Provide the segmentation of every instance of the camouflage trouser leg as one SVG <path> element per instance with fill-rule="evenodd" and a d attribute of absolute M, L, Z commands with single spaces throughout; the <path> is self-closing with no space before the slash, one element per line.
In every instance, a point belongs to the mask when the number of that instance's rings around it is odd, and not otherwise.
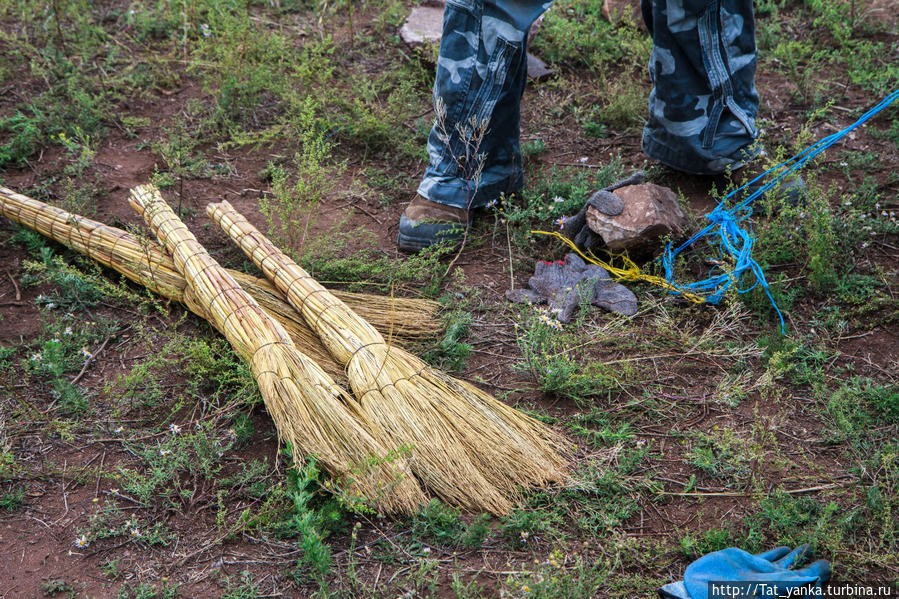
<path fill-rule="evenodd" d="M 650 157 L 678 170 L 696 174 L 710 175 L 741 167 L 759 153 L 753 142 L 758 134 L 755 123 L 758 110 L 758 97 L 754 82 L 756 62 L 755 25 L 751 0 L 642 0 L 643 15 L 654 42 L 649 69 L 654 86 L 649 99 L 650 115 L 643 134 L 643 150 Z"/>
<path fill-rule="evenodd" d="M 527 78 L 526 53 L 527 36 L 530 26 L 551 4 L 551 0 L 447 0 L 433 94 L 439 121 L 430 133 L 428 141 L 429 164 L 418 190 L 419 194 L 433 201 L 461 208 L 477 208 L 504 193 L 519 191 L 524 183 L 519 142 L 520 102 Z M 479 135 L 478 128 L 485 126 L 487 134 Z"/>

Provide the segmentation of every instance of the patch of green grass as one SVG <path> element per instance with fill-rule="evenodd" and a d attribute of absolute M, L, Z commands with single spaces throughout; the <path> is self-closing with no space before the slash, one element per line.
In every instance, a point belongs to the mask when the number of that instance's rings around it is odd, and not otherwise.
<path fill-rule="evenodd" d="M 23 507 L 25 502 L 24 499 L 25 495 L 23 489 L 11 489 L 0 494 L 0 510 L 8 512 L 13 512 L 18 510 Z"/>
<path fill-rule="evenodd" d="M 870 379 L 855 377 L 845 382 L 834 391 L 826 403 L 825 413 L 831 427 L 834 442 L 857 442 L 871 438 L 871 429 L 879 426 L 899 424 L 899 387 L 878 385 Z"/>
<path fill-rule="evenodd" d="M 807 542 L 817 548 L 827 545 L 837 547 L 851 526 L 852 513 L 842 509 L 837 503 L 806 496 L 794 496 L 780 489 L 775 491 L 760 501 L 755 512 L 745 518 L 747 547 L 742 547 L 749 551 L 760 551 L 774 546 L 787 545 L 794 547 Z"/>
<path fill-rule="evenodd" d="M 468 525 L 460 518 L 460 511 L 443 503 L 437 499 L 433 500 L 422 508 L 412 521 L 411 526 L 412 533 L 418 538 L 445 546 L 452 547 L 459 546 L 467 548 L 479 548 L 491 531 L 489 524 L 492 518 L 487 514 L 480 514 L 474 517 Z"/>
<path fill-rule="evenodd" d="M 710 528 L 700 535 L 689 533 L 681 537 L 679 541 L 681 551 L 687 559 L 694 560 L 710 553 L 734 546 L 735 542 L 733 532 L 727 529 L 715 528 Z"/>
<path fill-rule="evenodd" d="M 749 473 L 749 466 L 745 441 L 734 435 L 732 429 L 723 429 L 714 427 L 711 435 L 697 430 L 691 434 L 691 446 L 689 454 L 689 462 L 701 471 L 724 480 L 736 481 Z"/>
<path fill-rule="evenodd" d="M 524 361 L 517 367 L 531 373 L 541 390 L 575 402 L 580 407 L 589 405 L 592 399 L 603 396 L 609 392 L 621 389 L 627 379 L 628 373 L 626 368 L 608 366 L 599 361 L 582 360 L 570 351 L 570 347 L 578 345 L 575 333 L 568 333 L 558 330 L 563 326 L 551 319 L 545 319 L 543 313 L 530 307 L 521 310 L 516 332 L 519 347 Z"/>
<path fill-rule="evenodd" d="M 435 347 L 424 352 L 421 356 L 429 363 L 443 370 L 459 372 L 463 369 L 471 351 L 471 345 L 463 341 L 469 334 L 472 318 L 469 312 L 458 310 L 451 310 L 444 315 L 445 331 L 444 336 Z"/>
<path fill-rule="evenodd" d="M 554 550 L 546 560 L 511 575 L 505 580 L 505 585 L 513 596 L 523 596 L 544 599 L 572 599 L 582 597 L 593 597 L 602 596 L 613 576 L 608 564 L 603 560 L 592 561 L 580 556 L 575 556 L 568 565 L 562 550 Z"/>
<path fill-rule="evenodd" d="M 765 352 L 768 359 L 767 368 L 773 379 L 786 379 L 794 385 L 810 385 L 821 384 L 825 378 L 825 372 L 824 367 L 831 354 L 823 345 L 812 346 L 800 340 L 787 337 L 781 337 L 770 340 Z"/>
<path fill-rule="evenodd" d="M 221 599 L 256 599 L 261 596 L 261 591 L 257 585 L 251 572 L 245 569 L 240 575 L 239 580 L 234 577 L 230 577 L 226 578 L 226 588 Z"/>
<path fill-rule="evenodd" d="M 593 408 L 588 414 L 577 413 L 573 415 L 572 421 L 567 425 L 572 434 L 577 435 L 596 447 L 607 447 L 630 442 L 634 440 L 634 432 L 632 426 L 627 422 L 613 423 L 605 411 L 599 408 Z"/>
<path fill-rule="evenodd" d="M 270 234 L 279 246 L 298 255 L 302 255 L 306 245 L 308 229 L 314 224 L 320 204 L 337 188 L 345 165 L 332 159 L 333 146 L 315 113 L 320 107 L 309 96 L 299 116 L 302 150 L 295 155 L 293 172 L 289 175 L 287 171 L 276 165 L 270 165 L 269 170 L 272 180 L 273 194 L 264 196 L 260 203 L 260 209 L 267 219 Z"/>
<path fill-rule="evenodd" d="M 636 24 L 617 25 L 611 23 L 602 16 L 602 0 L 588 0 L 582 1 L 564 0 L 557 3 L 547 12 L 538 37 L 534 39 L 534 51 L 550 63 L 572 67 L 584 67 L 598 73 L 603 73 L 622 66 L 642 68 L 647 63 L 651 47 L 651 40 L 636 28 Z M 622 15 L 625 19 L 630 19 L 630 14 Z"/>

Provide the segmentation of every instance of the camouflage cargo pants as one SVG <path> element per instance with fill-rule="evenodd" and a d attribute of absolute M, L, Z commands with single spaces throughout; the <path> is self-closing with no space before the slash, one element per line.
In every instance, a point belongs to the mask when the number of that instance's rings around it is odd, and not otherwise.
<path fill-rule="evenodd" d="M 433 94 L 438 118 L 428 137 L 429 163 L 417 193 L 433 201 L 461 208 L 477 208 L 502 194 L 520 191 L 524 183 L 519 143 L 521 98 L 527 78 L 526 58 L 528 29 L 553 0 L 447 0 Z M 649 118 L 644 131 L 643 148 L 648 156 L 679 170 L 699 174 L 716 174 L 739 166 L 754 155 L 750 146 L 758 134 L 754 124 L 759 100 L 753 83 L 756 63 L 755 31 L 751 0 L 642 0 L 643 14 L 655 42 L 649 68 L 654 85 L 649 101 Z"/>

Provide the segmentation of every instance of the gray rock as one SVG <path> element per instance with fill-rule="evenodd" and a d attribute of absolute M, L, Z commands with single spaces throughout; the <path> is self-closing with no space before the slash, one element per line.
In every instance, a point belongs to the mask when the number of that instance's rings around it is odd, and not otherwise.
<path fill-rule="evenodd" d="M 669 234 L 680 235 L 686 220 L 680 208 L 676 194 L 671 189 L 650 183 L 621 187 L 612 192 L 622 200 L 623 209 L 618 215 L 609 215 L 589 205 L 586 214 L 587 226 L 602 238 L 606 245 L 613 250 L 644 248 L 650 248 L 657 244 L 659 238 Z"/>

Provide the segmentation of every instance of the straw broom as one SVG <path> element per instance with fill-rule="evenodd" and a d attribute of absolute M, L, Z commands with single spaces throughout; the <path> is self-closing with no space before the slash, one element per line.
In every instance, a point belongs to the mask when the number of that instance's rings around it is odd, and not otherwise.
<path fill-rule="evenodd" d="M 74 214 L 0 186 L 0 213 L 14 222 L 29 228 L 71 248 L 117 271 L 132 280 L 169 299 L 182 302 L 201 317 L 205 317 L 192 295 L 183 276 L 177 271 L 171 258 L 154 242 L 136 237 L 120 229 Z M 441 328 L 435 317 L 437 303 L 427 300 L 385 297 L 376 295 L 335 292 L 347 303 L 366 315 L 380 331 L 404 339 L 420 339 L 437 334 Z M 287 330 L 295 344 L 333 376 L 344 379 L 343 367 L 336 364 L 296 310 L 286 302 L 284 296 L 268 281 L 241 272 L 228 269 L 229 274 L 273 317 Z"/>
<path fill-rule="evenodd" d="M 412 467 L 425 486 L 446 500 L 467 508 L 506 513 L 519 496 L 521 487 L 540 486 L 564 480 L 566 440 L 557 433 L 472 386 L 454 379 L 399 348 L 389 346 L 378 332 L 280 251 L 226 202 L 207 205 L 207 213 L 287 296 L 289 301 L 300 311 L 337 361 L 346 365 L 350 384 L 365 414 L 381 425 L 395 443 L 412 444 L 413 458 Z"/>
<path fill-rule="evenodd" d="M 222 267 L 210 256 L 162 198 L 156 188 L 148 185 L 131 190 L 130 203 L 141 215 L 173 258 L 176 268 L 183 274 L 207 313 L 235 350 L 250 366 L 266 405 L 276 424 L 280 438 L 293 445 L 295 458 L 310 454 L 315 455 L 324 467 L 353 493 L 358 493 L 374 501 L 383 511 L 411 513 L 426 501 L 424 494 L 402 460 L 388 461 L 389 452 L 372 435 L 356 410 L 356 403 L 311 360 L 295 348 L 283 327 L 267 315 Z"/>

